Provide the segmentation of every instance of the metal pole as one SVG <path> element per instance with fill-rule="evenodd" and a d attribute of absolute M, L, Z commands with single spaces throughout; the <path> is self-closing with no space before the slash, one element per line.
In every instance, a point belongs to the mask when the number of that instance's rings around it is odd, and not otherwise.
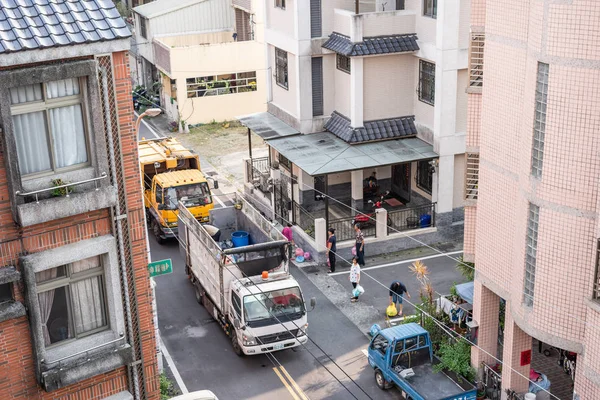
<path fill-rule="evenodd" d="M 325 186 L 324 184 L 325 202 L 325 213 L 326 229 L 329 229 L 329 204 L 328 183 L 328 175 L 324 175 L 324 180 Z"/>
<path fill-rule="evenodd" d="M 252 163 L 252 148 L 251 133 L 251 129 L 249 128 L 247 128 L 248 136 L 248 140 L 249 156 Z"/>

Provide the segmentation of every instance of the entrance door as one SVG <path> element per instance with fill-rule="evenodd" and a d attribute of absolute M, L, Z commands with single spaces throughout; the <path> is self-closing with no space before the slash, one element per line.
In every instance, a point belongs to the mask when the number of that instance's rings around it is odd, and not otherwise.
<path fill-rule="evenodd" d="M 409 162 L 404 164 L 392 165 L 391 192 L 396 196 L 405 204 L 410 203 L 411 186 L 410 188 L 411 165 Z"/>

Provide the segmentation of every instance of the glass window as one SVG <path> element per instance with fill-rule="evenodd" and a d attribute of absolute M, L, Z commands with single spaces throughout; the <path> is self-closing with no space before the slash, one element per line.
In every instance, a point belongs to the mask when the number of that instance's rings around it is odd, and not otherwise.
<path fill-rule="evenodd" d="M 288 90 L 288 57 L 286 52 L 280 49 L 276 48 L 275 51 L 276 71 L 276 84 Z"/>
<path fill-rule="evenodd" d="M 191 78 L 186 78 L 187 90 L 187 98 L 212 96 L 257 91 L 256 76 L 256 71 L 250 72 L 245 72 L 224 74 L 216 76 L 211 76 Z"/>
<path fill-rule="evenodd" d="M 423 0 L 423 15 L 428 17 L 435 18 L 437 17 L 437 0 Z"/>
<path fill-rule="evenodd" d="M 38 304 L 39 302 L 45 346 L 51 346 L 69 339 L 76 339 L 108 328 L 107 306 L 105 297 L 104 272 L 100 256 L 95 256 L 63 266 L 36 273 Z"/>
<path fill-rule="evenodd" d="M 211 193 L 208 185 L 205 181 L 197 184 L 192 184 L 175 187 L 166 188 L 164 198 L 164 202 L 167 210 L 173 210 L 177 209 L 180 200 L 186 208 L 198 206 L 201 206 L 212 203 Z"/>
<path fill-rule="evenodd" d="M 286 8 L 286 0 L 275 0 L 275 7 L 281 8 L 284 9 Z"/>
<path fill-rule="evenodd" d="M 12 285 L 11 283 L 7 283 L 5 284 L 0 284 L 0 304 L 6 302 L 11 301 L 13 300 L 12 293 Z"/>
<path fill-rule="evenodd" d="M 434 106 L 435 94 L 435 64 L 422 60 L 420 60 L 419 65 L 419 85 L 418 92 L 419 100 Z"/>
<path fill-rule="evenodd" d="M 378 334 L 373 340 L 371 344 L 371 348 L 380 352 L 385 355 L 385 353 L 389 344 L 388 340 L 382 335 Z"/>
<path fill-rule="evenodd" d="M 535 276 L 537 256 L 537 243 L 538 239 L 539 217 L 540 210 L 538 206 L 530 203 L 529 208 L 526 241 L 525 269 L 524 292 L 524 303 L 529 306 L 533 306 L 534 294 Z"/>
<path fill-rule="evenodd" d="M 336 59 L 337 69 L 347 73 L 351 73 L 351 61 L 349 57 L 340 54 L 336 54 Z"/>
<path fill-rule="evenodd" d="M 424 161 L 417 161 L 417 170 L 416 183 L 418 187 L 427 193 L 432 195 L 432 166 L 430 165 L 428 159 Z"/>
<path fill-rule="evenodd" d="M 542 173 L 544 149 L 547 106 L 548 87 L 549 65 L 544 63 L 538 63 L 537 77 L 535 99 L 534 126 L 532 151 L 531 174 L 535 177 L 541 177 Z"/>
<path fill-rule="evenodd" d="M 148 22 L 146 18 L 140 16 L 140 33 L 141 37 L 146 39 L 147 37 L 147 22 Z"/>
<path fill-rule="evenodd" d="M 255 327 L 267 325 L 277 321 L 286 320 L 294 320 L 299 318 L 306 312 L 300 291 L 298 287 L 294 287 L 285 289 L 245 296 L 243 301 L 245 322 L 251 327 Z"/>
<path fill-rule="evenodd" d="M 236 315 L 238 318 L 241 317 L 241 303 L 240 299 L 236 294 L 232 292 L 232 304 L 235 311 Z"/>
<path fill-rule="evenodd" d="M 75 78 L 10 88 L 11 108 L 20 173 L 24 176 L 61 171 L 65 168 L 87 165 L 89 159 L 84 101 L 81 91 L 82 80 Z"/>

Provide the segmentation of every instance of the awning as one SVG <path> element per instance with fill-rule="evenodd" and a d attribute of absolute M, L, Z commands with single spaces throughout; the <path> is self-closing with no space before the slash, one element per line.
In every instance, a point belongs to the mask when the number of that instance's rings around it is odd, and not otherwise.
<path fill-rule="evenodd" d="M 299 132 L 268 112 L 261 112 L 248 115 L 236 117 L 242 125 L 248 128 L 265 140 L 287 137 L 301 134 Z"/>
<path fill-rule="evenodd" d="M 314 176 L 398 164 L 421 160 L 425 160 L 437 158 L 438 154 L 434 152 L 431 145 L 418 138 L 408 138 L 350 145 L 329 132 L 299 135 L 269 141 L 268 144 L 308 174 Z"/>
<path fill-rule="evenodd" d="M 456 290 L 459 296 L 464 300 L 470 304 L 473 304 L 474 290 L 474 282 L 471 282 L 473 281 L 465 283 L 456 285 Z"/>

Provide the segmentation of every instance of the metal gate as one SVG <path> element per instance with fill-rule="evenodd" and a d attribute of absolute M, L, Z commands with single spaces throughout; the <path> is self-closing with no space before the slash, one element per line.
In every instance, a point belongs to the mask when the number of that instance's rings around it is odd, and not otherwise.
<path fill-rule="evenodd" d="M 292 190 L 293 178 L 283 173 L 280 174 L 280 179 L 275 182 L 273 187 L 274 193 L 274 204 L 275 220 L 284 225 L 291 221 L 289 213 L 292 208 Z"/>

